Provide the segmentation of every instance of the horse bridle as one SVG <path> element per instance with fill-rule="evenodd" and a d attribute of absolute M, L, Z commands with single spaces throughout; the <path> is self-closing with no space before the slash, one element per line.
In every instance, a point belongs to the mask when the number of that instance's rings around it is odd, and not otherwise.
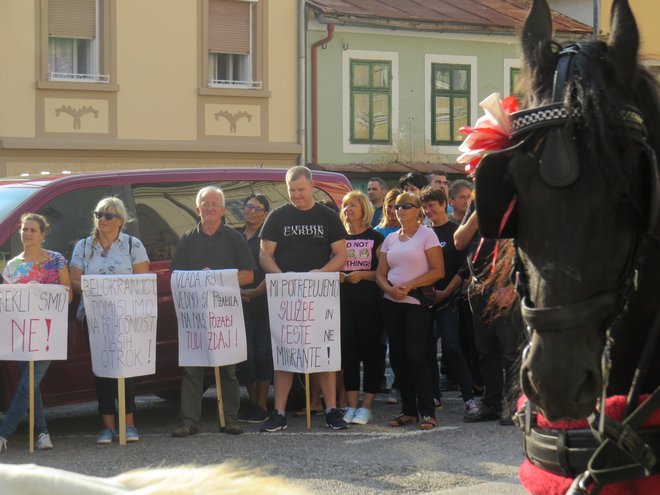
<path fill-rule="evenodd" d="M 660 387 L 641 405 L 637 406 L 641 386 L 660 333 L 660 310 L 656 315 L 628 394 L 625 420 L 620 423 L 605 417 L 605 402 L 611 364 L 610 354 L 616 330 L 627 313 L 631 297 L 638 287 L 638 278 L 644 262 L 644 253 L 649 241 L 660 243 L 655 231 L 660 209 L 660 184 L 654 151 L 646 141 L 646 131 L 641 113 L 634 106 L 625 106 L 618 116 L 630 131 L 631 136 L 650 159 L 651 191 L 648 223 L 645 229 L 640 228 L 635 243 L 622 274 L 620 288 L 596 295 L 588 299 L 567 305 L 545 308 L 536 308 L 531 301 L 528 286 L 517 245 L 516 250 L 516 272 L 517 288 L 521 297 L 521 310 L 530 340 L 532 332 L 551 332 L 579 326 L 601 319 L 606 315 L 607 328 L 601 360 L 602 385 L 599 415 L 591 414 L 590 423 L 594 435 L 600 444 L 589 460 L 586 470 L 575 478 L 567 494 L 596 494 L 606 484 L 649 476 L 658 466 L 660 443 L 655 444 L 656 453 L 639 431 L 644 420 L 660 407 Z M 572 76 L 574 56 L 580 51 L 580 45 L 569 45 L 560 52 L 553 87 L 553 103 L 512 114 L 512 140 L 524 139 L 539 130 L 546 130 L 546 140 L 539 163 L 539 173 L 544 182 L 553 187 L 567 187 L 578 179 L 580 168 L 573 138 L 575 120 L 581 116 L 579 108 L 567 109 L 563 103 L 564 92 Z M 519 423 L 525 432 L 527 454 L 527 442 L 533 441 L 532 428 L 533 412 L 530 403 L 517 414 Z M 600 468 L 596 466 L 613 453 L 613 449 L 632 461 L 628 465 Z M 516 200 L 515 195 L 507 212 L 513 209 Z M 499 234 L 505 228 L 501 224 Z"/>

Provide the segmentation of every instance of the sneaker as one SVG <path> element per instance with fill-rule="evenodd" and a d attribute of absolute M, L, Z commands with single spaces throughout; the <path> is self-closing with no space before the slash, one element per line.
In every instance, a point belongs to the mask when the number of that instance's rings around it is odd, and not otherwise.
<path fill-rule="evenodd" d="M 263 409 L 259 405 L 254 404 L 247 412 L 238 416 L 238 422 L 245 422 L 255 424 L 263 423 L 265 421 L 269 418 L 269 414 Z"/>
<path fill-rule="evenodd" d="M 39 434 L 36 440 L 36 448 L 39 450 L 48 450 L 53 449 L 53 445 L 51 441 L 50 437 L 48 433 L 42 433 L 40 434 Z"/>
<path fill-rule="evenodd" d="M 346 429 L 348 427 L 347 423 L 342 416 L 339 410 L 335 408 L 326 413 L 325 417 L 327 426 L 334 430 Z"/>
<path fill-rule="evenodd" d="M 442 403 L 441 398 L 434 398 L 434 403 L 436 411 L 437 410 L 442 410 Z"/>
<path fill-rule="evenodd" d="M 397 404 L 401 401 L 399 390 L 394 388 L 392 388 L 389 395 L 386 400 L 387 405 L 388 404 Z"/>
<path fill-rule="evenodd" d="M 7 439 L 3 437 L 0 436 L 0 453 L 6 452 L 8 450 L 7 447 Z"/>
<path fill-rule="evenodd" d="M 358 409 L 350 407 L 348 407 L 345 412 L 343 416 L 344 421 L 347 423 L 351 423 L 355 416 L 358 410 Z"/>
<path fill-rule="evenodd" d="M 126 429 L 126 442 L 138 442 L 139 440 L 139 433 L 136 427 L 134 426 L 127 426 Z"/>
<path fill-rule="evenodd" d="M 115 437 L 115 435 L 112 429 L 108 428 L 100 431 L 96 438 L 96 443 L 99 444 L 111 444 Z"/>
<path fill-rule="evenodd" d="M 474 399 L 471 399 L 465 402 L 464 403 L 464 411 L 465 409 L 464 417 L 468 417 L 473 416 L 479 413 L 479 407 Z"/>
<path fill-rule="evenodd" d="M 270 415 L 266 421 L 261 424 L 260 431 L 263 432 L 275 432 L 285 430 L 287 427 L 287 420 L 285 416 L 281 414 L 275 409 Z"/>
<path fill-rule="evenodd" d="M 352 419 L 351 423 L 356 424 L 362 425 L 366 425 L 371 420 L 372 416 L 371 410 L 363 407 L 360 407 Z"/>
<path fill-rule="evenodd" d="M 482 422 L 491 421 L 500 421 L 500 412 L 493 410 L 487 406 L 482 405 L 474 414 L 469 415 L 464 415 L 463 421 L 470 423 Z"/>

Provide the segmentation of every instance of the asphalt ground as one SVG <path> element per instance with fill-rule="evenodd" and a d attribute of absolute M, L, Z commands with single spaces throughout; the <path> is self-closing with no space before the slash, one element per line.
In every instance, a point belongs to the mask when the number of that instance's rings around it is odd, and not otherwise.
<path fill-rule="evenodd" d="M 463 403 L 457 392 L 445 392 L 443 399 L 443 408 L 437 412 L 438 426 L 430 431 L 422 431 L 416 426 L 393 428 L 386 423 L 399 412 L 399 406 L 386 404 L 386 395 L 378 395 L 373 410 L 373 421 L 367 425 L 351 425 L 348 430 L 334 431 L 326 427 L 323 416 L 313 416 L 311 433 L 306 431 L 306 420 L 288 413 L 288 430 L 276 433 L 259 433 L 259 425 L 243 424 L 245 433 L 235 436 L 219 433 L 215 389 L 209 389 L 204 398 L 204 417 L 198 434 L 185 438 L 171 438 L 171 431 L 177 423 L 177 405 L 152 396 L 138 397 L 137 423 L 141 436 L 140 442 L 123 446 L 116 444 L 97 446 L 94 439 L 101 425 L 95 403 L 51 408 L 46 412 L 54 450 L 29 453 L 26 424 L 21 425 L 8 444 L 9 450 L 0 455 L 0 462 L 16 464 L 34 463 L 90 475 L 106 477 L 139 467 L 191 464 L 203 465 L 233 461 L 248 467 L 258 467 L 302 485 L 313 493 L 326 494 L 358 493 L 363 494 L 453 494 L 519 495 L 526 493 L 517 480 L 518 467 L 523 458 L 520 432 L 516 427 L 502 426 L 497 422 L 470 424 L 462 422 Z"/>

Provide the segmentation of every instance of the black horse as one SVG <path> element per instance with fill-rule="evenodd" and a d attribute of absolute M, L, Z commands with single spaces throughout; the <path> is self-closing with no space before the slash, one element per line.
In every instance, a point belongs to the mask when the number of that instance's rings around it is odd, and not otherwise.
<path fill-rule="evenodd" d="M 611 34 L 607 42 L 597 40 L 561 46 L 552 40 L 552 20 L 546 0 L 534 0 L 522 32 L 526 110 L 512 114 L 512 148 L 485 156 L 476 172 L 477 211 L 481 233 L 487 237 L 512 237 L 516 239 L 523 315 L 531 338 L 522 361 L 521 382 L 524 393 L 548 420 L 585 418 L 597 409 L 601 396 L 628 395 L 628 416 L 638 407 L 639 394 L 652 394 L 660 383 L 660 348 L 657 344 L 660 321 L 660 226 L 658 222 L 659 171 L 655 155 L 660 149 L 660 99 L 656 80 L 638 61 L 639 33 L 627 0 L 613 0 Z M 658 409 L 658 392 L 648 402 L 644 415 Z M 659 459 L 649 471 L 658 473 Z M 600 419 L 600 431 L 605 430 L 604 419 Z"/>

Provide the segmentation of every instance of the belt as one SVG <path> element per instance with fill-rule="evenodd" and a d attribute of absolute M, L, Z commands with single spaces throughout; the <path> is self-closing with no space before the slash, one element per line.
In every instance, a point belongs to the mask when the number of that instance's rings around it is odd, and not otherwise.
<path fill-rule="evenodd" d="M 545 470 L 562 476 L 573 477 L 587 470 L 588 462 L 600 444 L 589 429 L 561 430 L 533 427 L 523 437 L 525 454 L 533 464 Z M 656 459 L 660 460 L 660 427 L 643 428 L 638 431 L 640 438 L 654 450 Z M 655 467 L 652 474 L 660 474 L 660 462 L 656 462 Z"/>

